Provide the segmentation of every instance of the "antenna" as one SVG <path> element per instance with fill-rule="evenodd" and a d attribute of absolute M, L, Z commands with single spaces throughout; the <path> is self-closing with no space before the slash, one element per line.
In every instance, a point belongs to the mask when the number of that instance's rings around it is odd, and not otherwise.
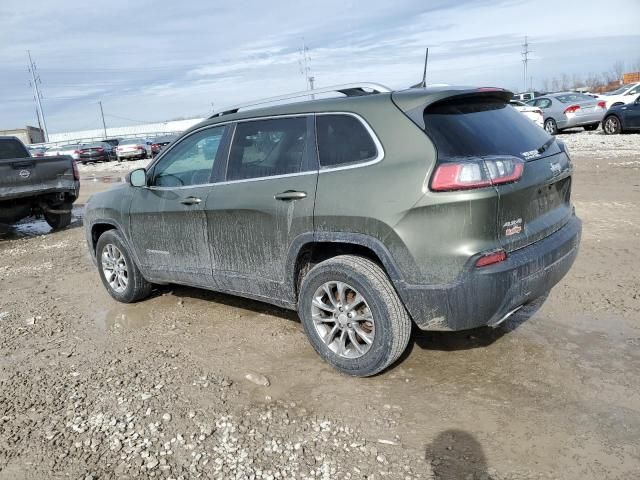
<path fill-rule="evenodd" d="M 300 72 L 305 78 L 306 88 L 308 90 L 313 90 L 315 78 L 312 74 L 311 67 L 311 58 L 309 54 L 309 50 L 303 37 L 303 43 L 302 48 L 299 52 L 300 57 L 298 61 Z"/>
<path fill-rule="evenodd" d="M 426 48 L 425 59 L 423 74 L 422 83 L 422 88 L 426 88 L 426 77 L 428 61 L 429 49 L 428 47 Z"/>
<path fill-rule="evenodd" d="M 527 75 L 528 65 L 528 60 L 529 62 L 528 54 L 532 52 L 529 48 L 530 44 L 528 42 L 528 38 L 529 37 L 525 36 L 525 40 L 522 46 L 523 47 L 521 52 L 523 65 L 523 75 L 524 91 L 527 91 L 527 81 L 528 73 Z"/>
<path fill-rule="evenodd" d="M 427 47 L 426 49 L 424 66 L 423 73 L 422 81 L 419 83 L 411 86 L 410 88 L 426 88 L 426 77 L 428 62 L 429 48 Z"/>

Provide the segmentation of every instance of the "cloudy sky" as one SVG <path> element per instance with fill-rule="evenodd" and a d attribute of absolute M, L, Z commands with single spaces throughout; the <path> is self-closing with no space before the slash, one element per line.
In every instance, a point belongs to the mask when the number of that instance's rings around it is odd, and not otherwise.
<path fill-rule="evenodd" d="M 624 61 L 628 69 L 640 63 L 640 0 L 619 0 L 609 3 L 598 0 L 531 1 L 513 0 L 370 0 L 363 2 L 344 0 L 268 0 L 238 0 L 233 2 L 214 0 L 114 0 L 99 2 L 88 0 L 1 0 L 0 13 L 0 129 L 37 124 L 27 68 L 27 50 L 31 51 L 42 81 L 43 104 L 50 133 L 101 127 L 98 100 L 102 101 L 108 126 L 119 126 L 184 117 L 202 116 L 216 109 L 239 102 L 305 89 L 305 81 L 299 66 L 299 51 L 304 41 L 310 50 L 311 66 L 318 87 L 355 81 L 375 81 L 400 89 L 420 81 L 425 46 L 430 46 L 429 83 L 496 85 L 518 90 L 523 87 L 520 50 L 524 35 L 529 35 L 532 52 L 529 70 L 535 86 L 542 87 L 544 80 L 565 74 L 585 75 L 610 70 L 616 60 Z"/>

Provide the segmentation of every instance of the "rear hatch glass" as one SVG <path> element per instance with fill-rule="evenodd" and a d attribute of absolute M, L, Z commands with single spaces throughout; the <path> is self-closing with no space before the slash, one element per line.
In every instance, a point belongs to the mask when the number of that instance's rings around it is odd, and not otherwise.
<path fill-rule="evenodd" d="M 481 162 L 492 157 L 514 156 L 524 162 L 522 177 L 514 183 L 492 186 L 498 193 L 498 210 L 496 214 L 498 237 L 505 249 L 511 251 L 526 246 L 547 236 L 560 228 L 569 220 L 572 213 L 570 204 L 571 172 L 569 159 L 557 142 L 542 129 L 522 114 L 509 106 L 503 98 L 493 98 L 484 94 L 473 97 L 467 96 L 439 102 L 427 108 L 424 113 L 425 130 L 434 143 L 437 151 L 438 162 L 465 161 Z"/>

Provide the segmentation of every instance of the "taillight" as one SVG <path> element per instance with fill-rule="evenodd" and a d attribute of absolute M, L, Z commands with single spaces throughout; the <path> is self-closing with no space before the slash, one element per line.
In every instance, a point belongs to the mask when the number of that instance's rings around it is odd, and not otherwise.
<path fill-rule="evenodd" d="M 105 151 L 104 148 L 100 147 L 98 148 L 97 149 L 98 152 L 103 152 Z"/>
<path fill-rule="evenodd" d="M 80 150 L 74 150 L 73 153 L 74 154 L 78 155 L 82 153 L 82 151 Z"/>
<path fill-rule="evenodd" d="M 73 178 L 76 180 L 80 180 L 80 177 L 78 167 L 76 162 L 74 161 L 72 161 Z"/>
<path fill-rule="evenodd" d="M 431 180 L 431 191 L 451 191 L 480 188 L 517 181 L 522 176 L 524 165 L 522 161 L 516 158 L 501 158 L 474 161 L 456 162 L 449 162 L 438 165 Z"/>
<path fill-rule="evenodd" d="M 482 267 L 495 264 L 507 260 L 507 254 L 504 250 L 500 249 L 484 254 L 476 261 L 475 266 L 478 267 Z"/>
<path fill-rule="evenodd" d="M 606 102 L 604 101 L 599 101 L 597 104 L 599 108 L 606 109 Z"/>
<path fill-rule="evenodd" d="M 575 112 L 580 109 L 580 106 L 578 105 L 571 105 L 564 110 L 564 114 L 576 113 Z"/>
<path fill-rule="evenodd" d="M 543 114 L 542 110 L 538 109 L 537 109 L 535 110 L 534 111 L 534 112 L 542 116 Z"/>

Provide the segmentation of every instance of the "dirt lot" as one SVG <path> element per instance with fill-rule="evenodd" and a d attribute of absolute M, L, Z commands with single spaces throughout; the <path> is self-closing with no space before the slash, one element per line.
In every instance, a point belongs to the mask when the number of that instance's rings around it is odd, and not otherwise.
<path fill-rule="evenodd" d="M 583 242 L 576 265 L 534 316 L 514 318 L 498 330 L 478 330 L 453 334 L 415 332 L 407 354 L 390 370 L 369 380 L 342 377 L 315 356 L 294 313 L 230 296 L 179 287 L 159 287 L 151 300 L 132 306 L 116 304 L 106 293 L 88 256 L 81 226 L 82 204 L 87 194 L 107 187 L 135 164 L 82 166 L 84 197 L 76 210 L 77 219 L 69 230 L 50 234 L 43 222 L 30 222 L 0 232 L 0 479 L 212 478 L 433 479 L 640 479 L 640 143 L 640 135 L 609 136 L 583 133 L 560 135 L 570 147 L 576 167 L 574 198 L 577 212 L 584 222 Z M 268 378 L 270 386 L 256 385 L 245 378 L 250 373 Z"/>

